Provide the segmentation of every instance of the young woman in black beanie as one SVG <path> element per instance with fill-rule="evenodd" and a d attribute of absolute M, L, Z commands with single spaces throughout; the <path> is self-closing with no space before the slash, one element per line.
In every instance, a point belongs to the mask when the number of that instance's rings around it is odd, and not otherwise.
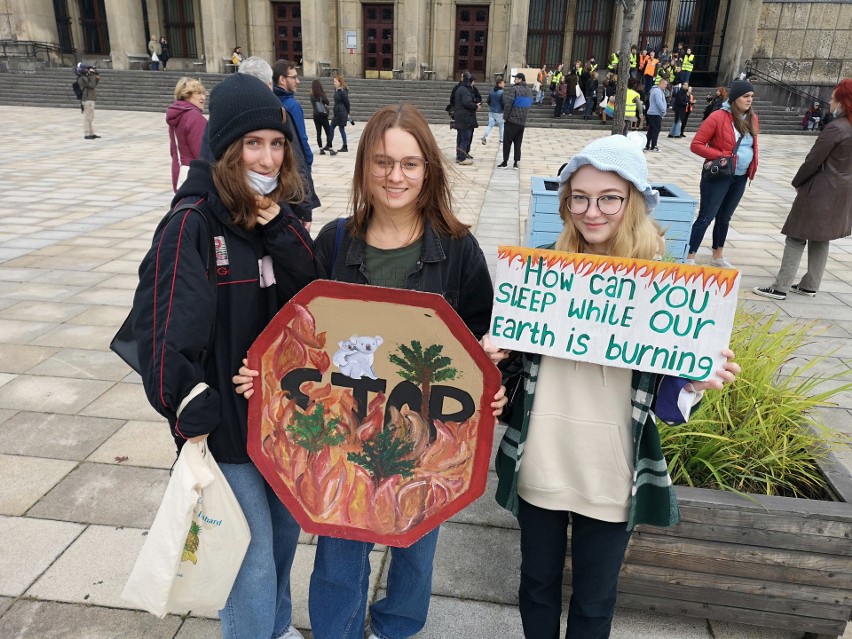
<path fill-rule="evenodd" d="M 300 528 L 247 455 L 247 399 L 234 392 L 232 379 L 253 341 L 284 303 L 315 277 L 312 242 L 303 225 L 286 206 L 282 208 L 275 202 L 300 200 L 303 193 L 278 99 L 260 79 L 236 73 L 215 86 L 210 96 L 209 140 L 215 163 L 193 160 L 187 179 L 171 204 L 192 203 L 202 210 L 180 210 L 164 219 L 156 230 L 152 247 L 139 267 L 140 280 L 134 300 L 134 331 L 138 341 L 143 383 L 151 405 L 168 420 L 179 449 L 185 441 L 205 441 L 234 492 L 250 525 L 251 542 L 226 605 L 219 613 L 223 638 L 260 639 L 294 639 L 303 637 L 292 625 L 289 577 Z M 208 280 L 208 269 L 215 269 L 216 293 Z"/>

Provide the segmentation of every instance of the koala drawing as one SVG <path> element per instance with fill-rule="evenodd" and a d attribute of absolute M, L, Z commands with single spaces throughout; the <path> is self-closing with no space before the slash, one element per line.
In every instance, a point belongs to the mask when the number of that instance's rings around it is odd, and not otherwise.
<path fill-rule="evenodd" d="M 339 368 L 345 364 L 346 364 L 346 357 L 354 352 L 355 352 L 355 344 L 353 340 L 355 336 L 353 336 L 353 339 L 338 341 L 339 349 L 332 357 L 332 363 Z"/>
<path fill-rule="evenodd" d="M 354 379 L 359 379 L 363 377 L 368 377 L 372 379 L 378 379 L 373 369 L 374 356 L 376 351 L 383 342 L 382 336 L 371 337 L 367 336 L 353 336 L 345 342 L 348 346 L 344 346 L 344 342 L 338 342 L 342 349 L 334 355 L 333 361 L 342 374 Z M 352 350 L 345 353 L 341 352 L 351 344 Z M 341 359 L 342 363 L 338 364 Z"/>

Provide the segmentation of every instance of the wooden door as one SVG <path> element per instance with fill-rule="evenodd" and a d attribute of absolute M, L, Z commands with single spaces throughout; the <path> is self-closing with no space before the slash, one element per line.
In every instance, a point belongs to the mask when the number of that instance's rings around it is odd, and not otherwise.
<path fill-rule="evenodd" d="M 276 59 L 285 59 L 293 62 L 296 66 L 301 67 L 303 54 L 302 41 L 301 9 L 300 2 L 282 2 L 273 4 L 274 16 L 274 38 Z"/>
<path fill-rule="evenodd" d="M 458 80 L 461 71 L 468 70 L 474 75 L 475 79 L 486 86 L 490 83 L 492 79 L 487 71 L 486 62 L 487 42 L 489 19 L 489 6 L 476 6 L 464 5 L 457 6 L 456 19 L 456 44 L 455 49 L 454 80 Z"/>
<path fill-rule="evenodd" d="M 364 57 L 363 62 L 364 70 L 387 71 L 392 71 L 393 67 L 394 48 L 393 43 L 394 21 L 394 6 L 390 4 L 363 4 Z"/>

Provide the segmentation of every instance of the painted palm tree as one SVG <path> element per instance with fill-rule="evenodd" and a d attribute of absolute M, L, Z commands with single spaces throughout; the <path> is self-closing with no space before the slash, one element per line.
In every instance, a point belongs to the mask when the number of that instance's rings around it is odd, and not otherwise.
<path fill-rule="evenodd" d="M 434 344 L 424 349 L 419 341 L 413 340 L 409 345 L 400 345 L 397 350 L 389 356 L 389 361 L 398 367 L 398 373 L 402 378 L 419 386 L 421 391 L 421 403 L 419 412 L 426 424 L 432 427 L 429 411 L 432 384 L 454 379 L 459 375 L 459 371 L 451 366 L 452 362 L 451 358 L 441 355 L 444 345 Z"/>

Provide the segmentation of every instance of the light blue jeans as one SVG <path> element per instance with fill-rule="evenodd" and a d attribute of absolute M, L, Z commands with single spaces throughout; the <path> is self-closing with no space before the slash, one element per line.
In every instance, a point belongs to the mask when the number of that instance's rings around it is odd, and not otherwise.
<path fill-rule="evenodd" d="M 368 595 L 370 568 L 369 556 L 374 544 L 321 536 L 318 540 L 314 568 L 310 583 L 309 608 L 314 639 L 363 639 Z M 416 634 L 425 626 L 430 602 L 433 564 L 439 529 L 437 528 L 407 548 L 392 548 L 386 593 L 385 597 L 370 606 L 371 631 L 381 639 L 406 639 Z"/>
<path fill-rule="evenodd" d="M 220 468 L 239 502 L 250 528 L 251 540 L 241 568 L 224 608 L 219 611 L 223 639 L 275 639 L 283 635 L 291 625 L 292 609 L 290 590 L 290 574 L 300 531 L 298 524 L 271 488 L 253 463 L 237 464 L 220 463 Z"/>
<path fill-rule="evenodd" d="M 504 129 L 504 113 L 489 112 L 489 122 L 487 127 L 483 134 L 482 138 L 486 139 L 496 123 L 499 129 L 500 143 L 503 141 Z"/>

